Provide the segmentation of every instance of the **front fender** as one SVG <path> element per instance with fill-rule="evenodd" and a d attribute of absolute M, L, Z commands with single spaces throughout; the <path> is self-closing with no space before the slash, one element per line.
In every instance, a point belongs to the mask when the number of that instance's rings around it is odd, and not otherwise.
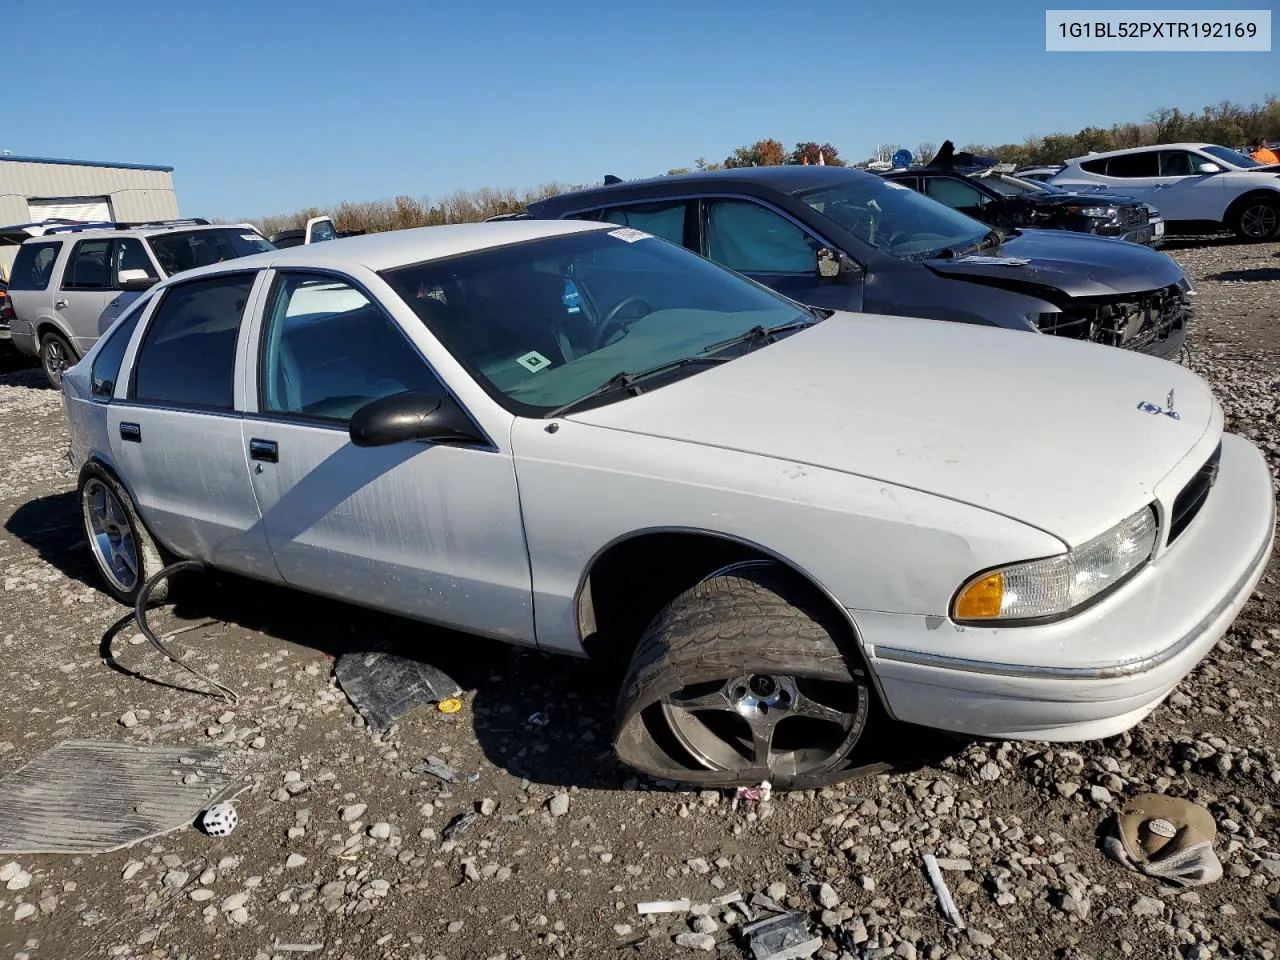
<path fill-rule="evenodd" d="M 1057 538 L 1001 515 L 952 500 L 827 469 L 711 447 L 639 435 L 562 420 L 553 434 L 537 421 L 517 420 L 511 435 L 519 493 L 530 559 L 537 639 L 542 648 L 581 653 L 574 598 L 593 558 L 612 543 L 644 531 L 701 532 L 746 544 L 793 567 L 845 608 L 946 617 L 953 592 L 976 571 L 1015 560 L 1061 553 L 1066 547 Z"/>

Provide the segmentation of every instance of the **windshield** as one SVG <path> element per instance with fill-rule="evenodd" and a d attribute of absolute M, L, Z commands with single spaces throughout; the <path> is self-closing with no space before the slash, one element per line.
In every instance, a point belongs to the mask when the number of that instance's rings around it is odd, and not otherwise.
<path fill-rule="evenodd" d="M 969 247 L 981 241 L 989 231 L 988 226 L 902 185 L 877 177 L 869 177 L 832 187 L 823 188 L 797 194 L 801 200 L 868 244 L 892 256 L 906 260 L 927 259 L 945 250 Z"/>
<path fill-rule="evenodd" d="M 170 232 L 152 235 L 146 238 L 166 275 L 276 249 L 268 240 L 242 226 L 225 228 Z"/>
<path fill-rule="evenodd" d="M 1201 148 L 1202 152 L 1208 154 L 1233 166 L 1241 168 L 1252 168 L 1264 165 L 1251 157 L 1231 149 L 1215 145 L 1210 145 Z"/>
<path fill-rule="evenodd" d="M 1013 176 L 1001 173 L 984 175 L 979 177 L 984 183 L 1003 195 L 1010 196 L 1050 192 L 1040 184 Z"/>
<path fill-rule="evenodd" d="M 381 275 L 488 393 L 513 412 L 536 417 L 587 395 L 621 372 L 634 375 L 683 358 L 709 356 L 702 351 L 750 331 L 814 317 L 794 302 L 674 244 L 629 228 L 557 236 L 473 252 L 462 256 L 383 271 Z M 681 376 L 695 374 L 707 368 L 698 362 L 680 369 Z M 610 399 L 628 396 L 619 390 Z"/>

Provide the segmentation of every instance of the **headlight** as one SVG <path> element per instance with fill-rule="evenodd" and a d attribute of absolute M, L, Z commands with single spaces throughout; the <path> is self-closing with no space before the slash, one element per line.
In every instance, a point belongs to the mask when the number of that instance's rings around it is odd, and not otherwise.
<path fill-rule="evenodd" d="M 1114 207 L 1100 206 L 1086 206 L 1084 207 L 1073 207 L 1067 208 L 1072 212 L 1089 218 L 1113 219 L 1118 215 L 1118 208 Z"/>
<path fill-rule="evenodd" d="M 975 576 L 959 589 L 952 606 L 952 618 L 960 622 L 1030 620 L 1059 616 L 1073 611 L 1117 586 L 1141 568 L 1150 558 L 1156 543 L 1158 525 L 1154 508 L 1146 506 L 1107 531 L 1060 556 L 1010 565 Z"/>

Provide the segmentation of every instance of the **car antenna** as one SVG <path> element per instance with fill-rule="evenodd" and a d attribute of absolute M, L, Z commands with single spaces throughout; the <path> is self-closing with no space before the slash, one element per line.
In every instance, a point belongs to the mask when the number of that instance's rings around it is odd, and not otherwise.
<path fill-rule="evenodd" d="M 621 178 L 611 174 L 604 176 L 604 185 L 611 185 L 623 182 Z"/>

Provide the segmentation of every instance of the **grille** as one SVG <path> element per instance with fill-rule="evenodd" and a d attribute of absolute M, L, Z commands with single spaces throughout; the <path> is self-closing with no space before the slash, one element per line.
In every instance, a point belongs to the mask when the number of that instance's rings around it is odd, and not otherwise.
<path fill-rule="evenodd" d="M 1122 227 L 1129 228 L 1146 224 L 1150 221 L 1145 207 L 1131 206 L 1119 208 L 1117 216 L 1118 223 Z"/>
<path fill-rule="evenodd" d="M 1175 499 L 1170 515 L 1168 542 L 1172 543 L 1192 522 L 1205 503 L 1216 480 L 1219 468 L 1221 453 L 1221 443 Z"/>
<path fill-rule="evenodd" d="M 1190 317 L 1190 301 L 1175 284 L 1158 290 L 1106 299 L 1077 298 L 1064 307 L 1061 313 L 1041 314 L 1038 328 L 1044 333 L 1133 349 L 1141 349 L 1165 339 L 1188 324 Z"/>

